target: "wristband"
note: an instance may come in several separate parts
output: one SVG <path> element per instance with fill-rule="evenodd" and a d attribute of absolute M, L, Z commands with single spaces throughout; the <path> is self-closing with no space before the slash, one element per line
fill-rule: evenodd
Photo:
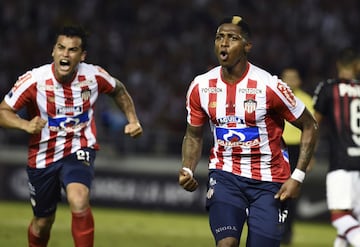
<path fill-rule="evenodd" d="M 297 168 L 293 171 L 293 172 L 291 176 L 291 178 L 301 183 L 303 183 L 305 176 L 305 172 Z"/>
<path fill-rule="evenodd" d="M 188 173 L 189 175 L 190 173 L 191 179 L 193 177 L 193 173 L 191 169 L 187 167 L 182 167 L 182 169 Z"/>

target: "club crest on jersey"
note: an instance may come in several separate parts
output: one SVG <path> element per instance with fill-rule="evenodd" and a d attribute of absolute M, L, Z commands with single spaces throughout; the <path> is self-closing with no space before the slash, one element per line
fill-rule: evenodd
<path fill-rule="evenodd" d="M 247 113 L 251 113 L 255 111 L 257 106 L 257 102 L 253 99 L 247 99 L 249 100 L 245 100 L 244 103 L 244 108 Z"/>
<path fill-rule="evenodd" d="M 91 91 L 88 89 L 84 90 L 81 92 L 81 98 L 85 101 L 89 100 L 89 99 L 91 95 Z"/>
<path fill-rule="evenodd" d="M 251 147 L 259 145 L 260 141 L 260 137 L 258 127 L 236 128 L 228 128 L 216 127 L 215 132 L 216 130 L 216 137 L 218 145 L 229 147 Z"/>

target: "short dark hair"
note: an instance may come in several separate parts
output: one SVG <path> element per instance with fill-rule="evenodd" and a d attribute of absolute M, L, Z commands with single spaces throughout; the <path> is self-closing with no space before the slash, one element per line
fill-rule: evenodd
<path fill-rule="evenodd" d="M 352 64 L 355 62 L 359 59 L 359 55 L 357 54 L 353 48 L 349 48 L 349 47 L 341 50 L 338 55 L 337 62 L 339 64 L 343 66 L 347 66 Z"/>
<path fill-rule="evenodd" d="M 243 20 L 245 19 L 240 16 L 235 15 L 233 16 L 229 16 L 224 18 L 219 24 L 219 26 L 223 24 L 224 24 L 228 23 L 237 25 L 241 28 L 241 32 L 246 35 L 246 38 L 251 38 L 251 31 L 249 26 L 247 22 L 246 22 Z"/>
<path fill-rule="evenodd" d="M 57 36 L 63 35 L 69 37 L 79 37 L 81 40 L 81 47 L 83 51 L 88 49 L 87 48 L 88 44 L 87 39 L 89 35 L 89 33 L 80 25 L 65 25 L 67 26 L 63 26 L 58 32 L 56 36 L 57 39 L 59 37 Z"/>

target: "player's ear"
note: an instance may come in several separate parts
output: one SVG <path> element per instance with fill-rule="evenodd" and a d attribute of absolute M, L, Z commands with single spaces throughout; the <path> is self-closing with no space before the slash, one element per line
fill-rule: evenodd
<path fill-rule="evenodd" d="M 85 61 L 85 60 L 87 53 L 86 51 L 83 51 L 81 55 L 81 62 Z"/>
<path fill-rule="evenodd" d="M 252 47 L 252 43 L 248 41 L 247 42 L 244 47 L 244 49 L 247 55 L 249 53 Z"/>

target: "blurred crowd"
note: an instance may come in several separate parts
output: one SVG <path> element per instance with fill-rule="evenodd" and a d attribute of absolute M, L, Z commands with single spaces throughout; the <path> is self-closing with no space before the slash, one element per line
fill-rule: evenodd
<path fill-rule="evenodd" d="M 331 1 L 323 0 L 280 0 L 276 1 L 260 0 L 154 0 L 150 1 L 142 0 L 121 1 L 111 0 L 71 0 L 55 1 L 1 0 L 0 5 L 0 46 L 0 98 L 5 95 L 19 76 L 30 69 L 52 61 L 51 52 L 54 41 L 54 30 L 65 23 L 81 23 L 90 33 L 87 62 L 100 65 L 124 82 L 133 98 L 144 128 L 144 136 L 136 141 L 126 137 L 121 133 L 125 118 L 113 107 L 111 100 L 105 97 L 98 104 L 98 117 L 97 121 L 100 145 L 109 146 L 120 153 L 134 153 L 179 154 L 186 124 L 185 99 L 187 87 L 195 75 L 204 72 L 216 64 L 213 48 L 213 42 L 217 24 L 223 16 L 238 14 L 243 16 L 250 25 L 253 35 L 253 48 L 249 61 L 278 75 L 286 66 L 294 66 L 301 72 L 304 89 L 311 94 L 319 80 L 336 75 L 335 64 L 336 54 L 343 48 L 360 44 L 360 19 L 359 15 L 360 1 L 354 0 Z M 0 145 L 24 145 L 24 133 L 0 129 Z"/>

